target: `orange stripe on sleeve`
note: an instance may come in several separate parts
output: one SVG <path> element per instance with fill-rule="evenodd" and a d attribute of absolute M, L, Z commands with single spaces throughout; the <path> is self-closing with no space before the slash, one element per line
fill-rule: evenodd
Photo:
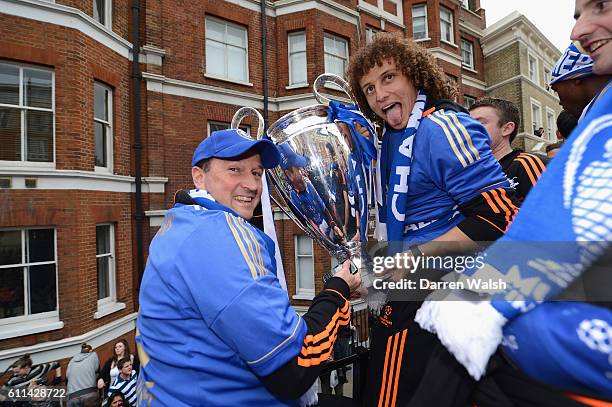
<path fill-rule="evenodd" d="M 513 217 L 515 216 L 518 211 L 518 208 L 514 205 L 512 201 L 507 195 L 506 190 L 502 189 L 500 190 L 501 194 L 502 200 L 507 203 L 509 207 L 513 210 L 514 213 Z"/>
<path fill-rule="evenodd" d="M 493 209 L 494 213 L 500 213 L 500 211 L 497 207 L 493 202 L 487 191 L 486 191 L 482 193 L 483 196 L 491 208 Z"/>
<path fill-rule="evenodd" d="M 535 176 L 536 180 L 537 181 L 541 175 L 541 171 L 535 160 L 534 156 L 528 154 L 524 154 L 522 158 L 526 160 L 530 164 Z"/>
<path fill-rule="evenodd" d="M 543 172 L 546 168 L 545 164 L 544 163 L 540 157 L 534 154 L 524 153 L 523 154 L 529 157 L 536 163 L 538 168 L 540 172 Z"/>
<path fill-rule="evenodd" d="M 612 403 L 607 401 L 599 400 L 583 396 L 576 395 L 572 394 L 567 394 L 568 397 L 586 405 L 586 406 L 597 407 L 612 407 Z"/>
<path fill-rule="evenodd" d="M 527 173 L 528 176 L 532 185 L 536 185 L 535 184 L 537 180 L 534 176 L 530 167 L 528 163 L 522 158 L 517 158 L 517 161 L 521 163 Z"/>
<path fill-rule="evenodd" d="M 504 230 L 503 230 L 496 225 L 492 222 L 485 218 L 480 215 L 475 215 L 479 218 L 485 221 L 498 230 L 503 233 L 504 233 Z"/>
<path fill-rule="evenodd" d="M 382 378 L 380 395 L 379 396 L 379 400 L 378 407 L 382 407 L 383 405 L 385 391 L 387 380 L 387 366 L 388 366 L 391 343 L 393 337 L 389 336 L 388 338 L 384 364 Z"/>
<path fill-rule="evenodd" d="M 490 192 L 502 210 L 504 211 L 506 223 L 508 226 L 511 222 L 511 220 L 513 215 L 513 211 L 510 210 L 502 200 L 498 190 L 492 190 L 488 192 Z"/>
<path fill-rule="evenodd" d="M 398 361 L 396 365 L 397 369 L 393 389 L 393 396 L 391 402 L 391 407 L 395 407 L 397 393 L 398 389 L 398 384 L 400 372 L 402 364 L 403 352 L 407 333 L 407 329 L 404 329 L 402 335 L 399 351 Z"/>

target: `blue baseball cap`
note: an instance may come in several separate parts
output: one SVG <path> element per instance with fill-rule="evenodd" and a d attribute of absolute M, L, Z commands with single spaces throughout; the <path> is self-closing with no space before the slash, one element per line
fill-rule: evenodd
<path fill-rule="evenodd" d="M 554 84 L 561 81 L 581 78 L 587 76 L 592 75 L 593 61 L 589 55 L 582 50 L 583 49 L 572 42 L 556 64 L 552 71 L 550 85 Z"/>
<path fill-rule="evenodd" d="M 280 165 L 283 170 L 287 169 L 291 167 L 305 167 L 310 163 L 305 157 L 297 153 L 286 143 L 277 146 L 280 153 Z"/>
<path fill-rule="evenodd" d="M 267 169 L 272 168 L 278 165 L 280 160 L 280 155 L 276 147 L 272 141 L 263 139 L 259 140 L 255 140 L 248 136 L 243 130 L 237 129 L 227 129 L 214 132 L 207 138 L 202 141 L 195 150 L 192 160 L 192 166 L 196 166 L 198 162 L 210 158 L 228 159 L 238 157 L 247 152 L 253 149 L 257 150 L 261 158 L 262 166 Z"/>

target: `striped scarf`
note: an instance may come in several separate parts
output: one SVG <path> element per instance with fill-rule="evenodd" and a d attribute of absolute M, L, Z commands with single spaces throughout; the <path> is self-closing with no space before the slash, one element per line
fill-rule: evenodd
<path fill-rule="evenodd" d="M 414 139 L 423 116 L 423 111 L 426 104 L 427 97 L 424 91 L 420 90 L 418 94 L 405 130 L 395 130 L 386 128 L 383 137 L 381 156 L 378 161 L 381 170 L 377 172 L 378 182 L 380 187 L 379 202 L 379 222 L 384 229 L 386 226 L 386 241 L 402 241 L 404 232 L 405 210 L 407 204 L 408 184 L 412 159 Z M 386 159 L 391 151 L 393 154 L 389 164 Z"/>

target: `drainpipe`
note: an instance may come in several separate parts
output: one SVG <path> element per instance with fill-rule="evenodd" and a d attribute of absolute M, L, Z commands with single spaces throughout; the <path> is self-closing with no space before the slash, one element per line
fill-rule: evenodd
<path fill-rule="evenodd" d="M 263 94 L 264 98 L 263 102 L 264 106 L 263 108 L 264 128 L 264 132 L 267 131 L 268 121 L 268 80 L 267 57 L 267 35 L 266 12 L 266 0 L 260 0 L 261 12 L 262 43 L 262 59 L 263 81 Z"/>
<path fill-rule="evenodd" d="M 135 208 L 137 259 L 137 286 L 139 288 L 143 273 L 144 256 L 143 251 L 143 222 L 145 218 L 142 206 L 141 152 L 142 154 L 140 113 L 141 108 L 140 89 L 140 85 L 141 75 L 139 63 L 139 24 L 140 0 L 132 0 L 132 14 L 133 18 L 132 31 L 132 54 L 133 58 L 132 65 L 132 82 L 133 92 L 132 96 L 133 104 L 133 120 L 134 142 L 133 146 L 135 163 Z"/>

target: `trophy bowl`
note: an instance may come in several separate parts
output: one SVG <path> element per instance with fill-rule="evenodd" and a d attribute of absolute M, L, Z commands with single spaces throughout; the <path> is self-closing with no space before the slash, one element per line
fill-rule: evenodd
<path fill-rule="evenodd" d="M 313 87 L 314 94 L 320 104 L 304 107 L 286 114 L 269 127 L 267 135 L 277 146 L 281 155 L 280 165 L 267 172 L 282 201 L 279 205 L 287 212 L 291 219 L 341 263 L 348 259 L 352 260 L 355 273 L 361 266 L 361 244 L 366 238 L 370 180 L 369 165 L 365 165 L 356 136 L 345 121 L 330 119 L 330 100 L 319 93 L 318 88 L 328 81 L 338 86 L 353 100 L 348 84 L 342 78 L 329 74 L 323 74 L 317 78 Z"/>

